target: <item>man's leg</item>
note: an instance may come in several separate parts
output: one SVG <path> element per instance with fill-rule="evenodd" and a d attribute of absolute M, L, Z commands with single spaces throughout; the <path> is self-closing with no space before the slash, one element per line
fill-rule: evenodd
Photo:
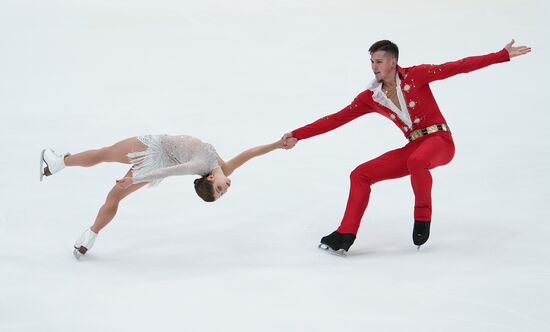
<path fill-rule="evenodd" d="M 415 221 L 412 238 L 414 243 L 420 248 L 429 238 L 432 212 L 432 202 L 431 198 L 432 180 L 430 169 L 447 164 L 452 160 L 455 150 L 453 141 L 449 134 L 445 133 L 441 135 L 428 136 L 425 140 L 421 141 L 407 161 L 407 166 L 411 174 L 411 182 L 415 197 L 414 217 Z"/>
<path fill-rule="evenodd" d="M 429 170 L 447 164 L 452 160 L 455 150 L 452 138 L 441 135 L 429 136 L 418 145 L 410 155 L 407 161 L 407 167 L 411 175 L 411 183 L 415 196 L 414 219 L 420 221 L 427 221 L 431 220 L 432 208 L 431 194 L 432 184 L 432 177 Z M 450 135 L 445 133 L 444 135 Z"/>
<path fill-rule="evenodd" d="M 351 184 L 346 209 L 340 225 L 337 231 L 340 233 L 348 233 L 356 235 L 359 229 L 360 223 L 369 201 L 371 190 L 371 185 L 384 180 L 393 179 L 403 177 L 409 174 L 406 162 L 410 153 L 409 148 L 406 146 L 402 148 L 390 151 L 357 167 L 350 175 L 350 180 Z"/>
<path fill-rule="evenodd" d="M 377 182 L 384 180 L 397 178 L 409 175 L 406 163 L 411 150 L 408 145 L 402 148 L 390 151 L 380 156 L 357 167 L 350 175 L 351 185 L 346 208 L 344 216 L 338 229 L 329 235 L 322 238 L 320 248 L 328 250 L 339 255 L 343 255 L 347 252 L 354 241 L 363 215 L 368 204 L 371 190 L 371 185 Z"/>

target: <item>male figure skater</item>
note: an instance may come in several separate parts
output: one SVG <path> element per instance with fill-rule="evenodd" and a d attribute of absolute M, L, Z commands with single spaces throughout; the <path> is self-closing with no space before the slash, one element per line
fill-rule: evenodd
<path fill-rule="evenodd" d="M 403 147 L 386 153 L 357 167 L 351 174 L 351 185 L 345 213 L 338 229 L 329 235 L 322 238 L 319 247 L 339 255 L 345 255 L 355 240 L 361 220 L 368 203 L 372 185 L 380 181 L 398 178 L 410 175 L 412 188 L 415 196 L 414 212 L 413 243 L 420 248 L 429 238 L 432 213 L 431 191 L 432 185 L 431 169 L 447 164 L 452 160 L 455 150 L 451 132 L 431 92 L 429 83 L 459 74 L 473 71 L 495 64 L 508 61 L 512 58 L 529 53 L 532 48 L 524 46 L 513 47 L 514 39 L 498 52 L 480 56 L 475 56 L 439 65 L 419 65 L 402 69 L 397 63 L 399 54 L 397 45 L 388 40 L 382 40 L 375 43 L 370 47 L 371 65 L 375 77 L 366 90 L 360 93 L 349 106 L 336 113 L 323 117 L 312 123 L 283 135 L 286 149 L 291 149 L 298 141 L 328 132 L 343 125 L 364 114 L 375 112 L 387 117 L 399 127 L 409 142 Z"/>

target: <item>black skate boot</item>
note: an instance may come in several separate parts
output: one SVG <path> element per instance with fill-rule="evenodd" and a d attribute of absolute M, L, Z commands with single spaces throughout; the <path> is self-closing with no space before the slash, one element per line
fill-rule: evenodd
<path fill-rule="evenodd" d="M 333 254 L 340 256 L 345 256 L 351 245 L 353 244 L 356 237 L 354 234 L 343 234 L 335 231 L 329 235 L 322 238 L 320 243 L 318 247 L 321 249 L 326 250 Z"/>
<path fill-rule="evenodd" d="M 419 250 L 421 245 L 423 245 L 428 240 L 430 232 L 430 227 L 431 221 L 415 221 L 414 226 L 412 237 L 413 237 L 413 243 L 418 246 L 416 250 Z"/>

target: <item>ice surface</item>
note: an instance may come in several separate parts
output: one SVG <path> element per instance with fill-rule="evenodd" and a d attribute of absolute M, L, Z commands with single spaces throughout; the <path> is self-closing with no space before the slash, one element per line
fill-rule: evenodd
<path fill-rule="evenodd" d="M 549 8 L 548 2 L 528 0 L 442 2 L 438 1 L 211 1 L 139 0 L 53 1 L 3 0 L 0 4 L 0 124 L 0 284 L 0 331 L 11 331 L 489 331 L 549 331 L 550 270 L 549 221 L 550 119 L 547 100 Z M 214 145 L 222 157 L 229 158 L 246 148 L 276 140 L 284 133 L 345 107 L 372 79 L 367 48 L 375 41 L 388 38 L 400 45 L 400 64 L 438 63 L 500 50 L 511 38 L 534 48 L 531 54 L 469 74 L 434 83 L 432 88 L 455 137 L 458 152 L 452 164 L 434 171 L 434 210 L 431 239 L 418 253 L 411 240 L 413 198 L 408 178 L 377 184 L 355 244 L 344 259 L 316 249 L 320 238 L 337 228 L 347 199 L 349 173 L 359 164 L 406 142 L 397 128 L 381 116 L 368 115 L 325 135 L 301 142 L 291 151 L 277 151 L 250 162 L 234 174 L 230 192 L 215 204 L 204 204 L 192 191 L 192 177 L 170 178 L 157 188 L 138 191 L 122 203 L 116 218 L 99 236 L 93 250 L 78 262 L 72 255 L 72 243 L 91 222 L 114 181 L 126 172 L 126 165 L 105 164 L 91 169 L 74 168 L 38 182 L 38 156 L 43 147 L 72 152 L 109 145 L 123 138 L 148 133 L 190 134 Z"/>

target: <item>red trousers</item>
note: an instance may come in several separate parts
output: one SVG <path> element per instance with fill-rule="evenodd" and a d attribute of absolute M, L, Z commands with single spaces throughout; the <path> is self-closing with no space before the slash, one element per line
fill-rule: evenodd
<path fill-rule="evenodd" d="M 367 207 L 371 191 L 371 185 L 384 180 L 399 178 L 410 175 L 412 188 L 415 196 L 414 219 L 420 221 L 430 221 L 432 212 L 431 194 L 432 182 L 431 169 L 450 163 L 456 150 L 450 133 L 441 131 L 417 139 L 401 148 L 390 151 L 357 167 L 350 175 L 351 183 L 350 191 L 344 216 L 337 232 L 357 234 L 362 217 Z"/>

